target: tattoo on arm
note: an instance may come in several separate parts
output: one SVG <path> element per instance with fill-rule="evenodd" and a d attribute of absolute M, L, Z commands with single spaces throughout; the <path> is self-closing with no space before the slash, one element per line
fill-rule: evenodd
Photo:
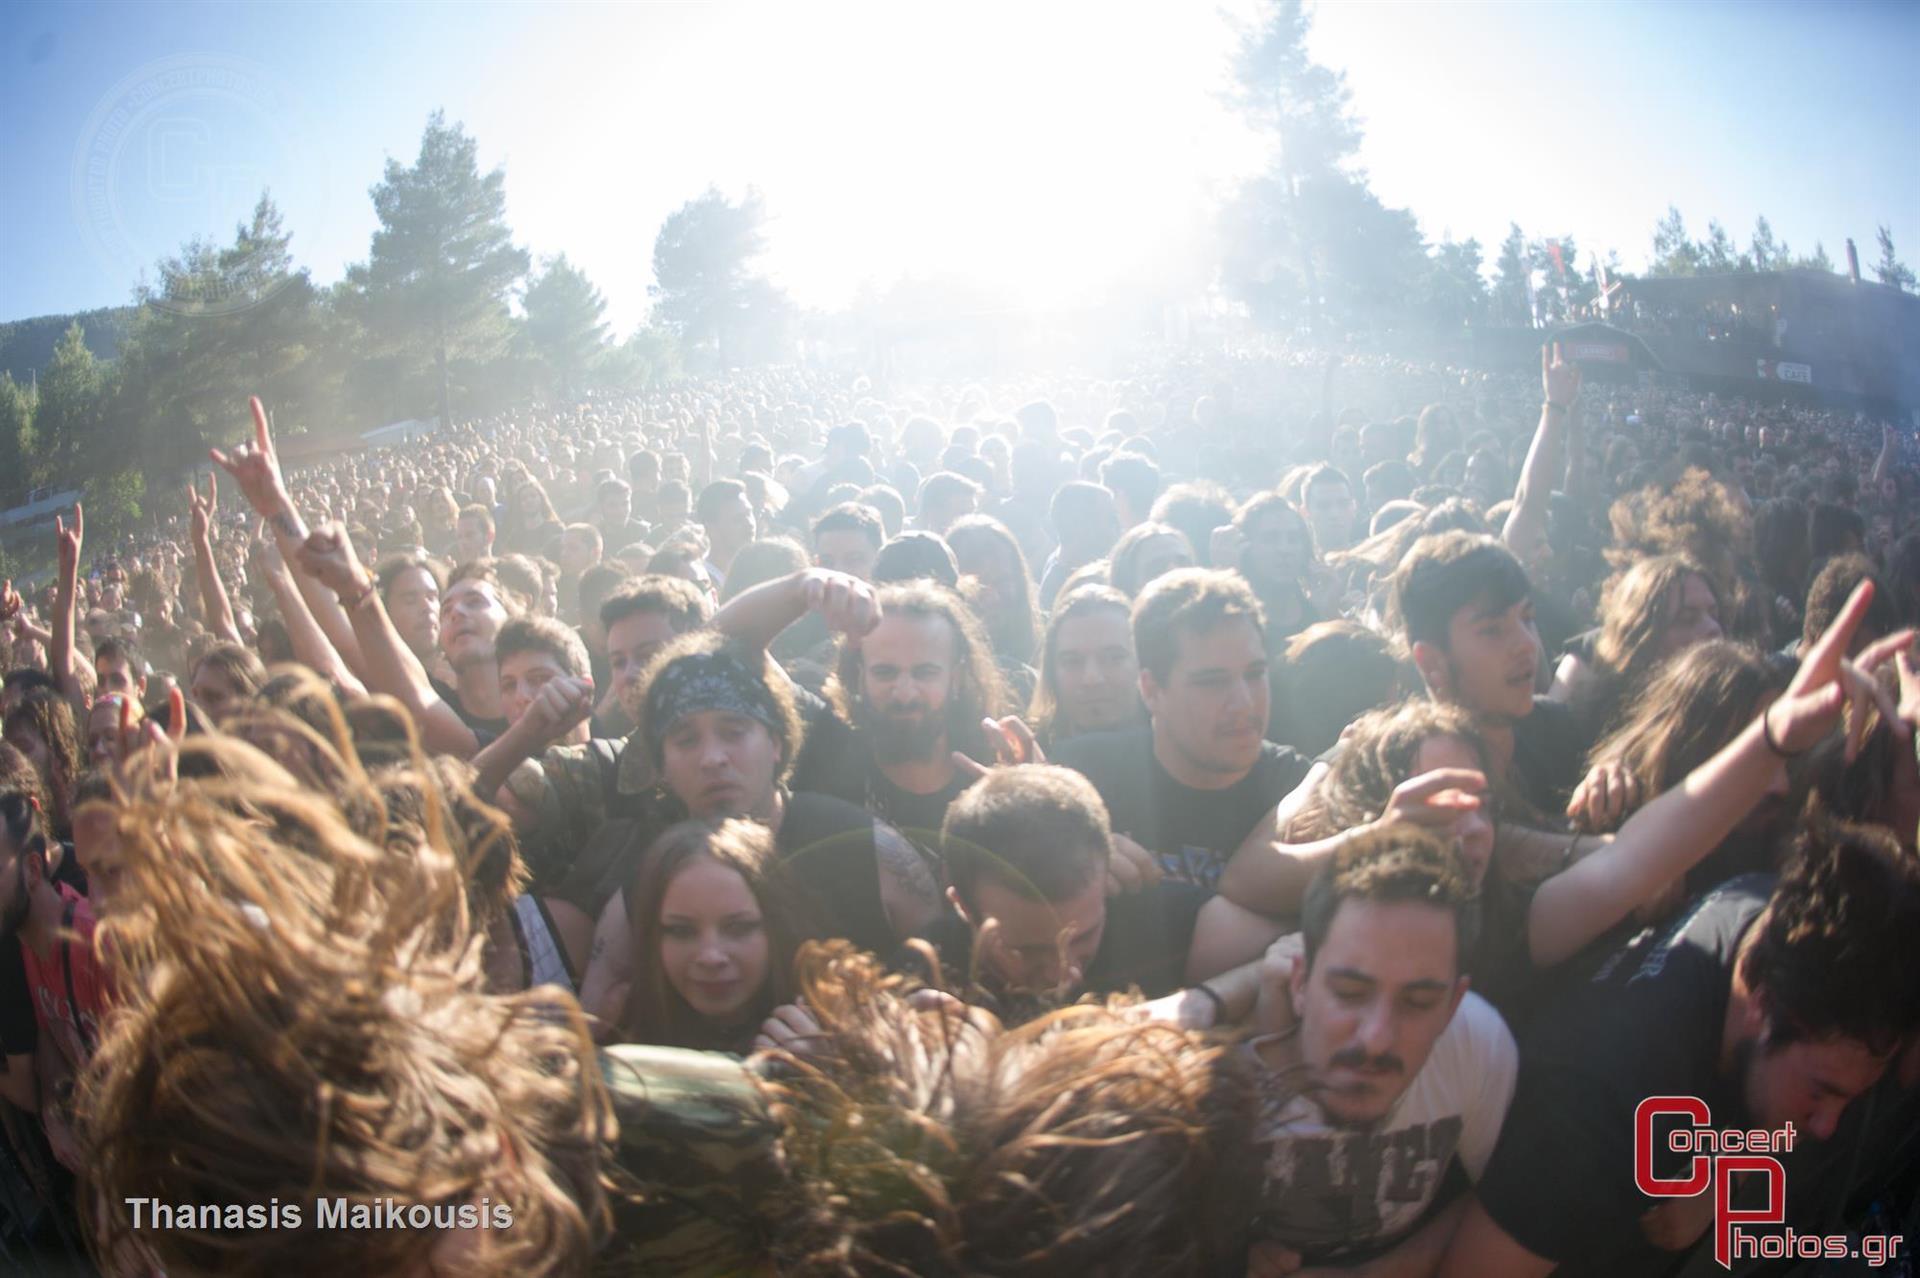
<path fill-rule="evenodd" d="M 304 541 L 308 533 L 299 517 L 290 509 L 284 509 L 271 516 L 269 521 L 274 528 L 283 535 L 296 541 Z"/>

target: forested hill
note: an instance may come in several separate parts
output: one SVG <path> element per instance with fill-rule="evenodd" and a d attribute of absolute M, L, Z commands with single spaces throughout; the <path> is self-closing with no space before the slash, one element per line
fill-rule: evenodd
<path fill-rule="evenodd" d="M 47 315 L 0 324 L 0 373 L 10 373 L 16 381 L 25 385 L 34 374 L 45 370 L 63 333 L 76 321 L 81 324 L 88 349 L 100 360 L 111 360 L 117 356 L 135 309 L 131 305 L 71 314 Z"/>

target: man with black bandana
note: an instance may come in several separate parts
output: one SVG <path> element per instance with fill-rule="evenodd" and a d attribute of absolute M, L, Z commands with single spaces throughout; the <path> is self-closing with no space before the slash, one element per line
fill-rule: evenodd
<path fill-rule="evenodd" d="M 620 860 L 595 932 L 593 954 L 581 992 L 582 1003 L 609 1025 L 615 1019 L 631 975 L 630 903 L 627 897 L 637 863 L 656 832 L 679 820 L 748 816 L 774 829 L 776 848 L 827 934 L 845 937 L 864 949 L 883 953 L 931 920 L 939 905 L 932 865 L 907 840 L 860 808 L 832 796 L 784 788 L 805 731 L 790 688 L 766 656 L 709 632 L 682 638 L 664 652 L 649 672 L 639 698 L 639 726 L 625 749 L 644 749 L 663 791 L 652 821 L 638 823 Z"/>

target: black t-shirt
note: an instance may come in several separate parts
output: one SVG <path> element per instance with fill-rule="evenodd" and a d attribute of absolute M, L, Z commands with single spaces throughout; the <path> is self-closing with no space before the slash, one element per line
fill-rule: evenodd
<path fill-rule="evenodd" d="M 880 891 L 874 817 L 858 807 L 828 795 L 798 792 L 788 795 L 783 818 L 776 836 L 776 850 L 789 877 L 811 895 L 824 933 L 830 937 L 844 937 L 865 951 L 886 955 L 897 942 Z"/>
<path fill-rule="evenodd" d="M 1291 748 L 1264 741 L 1259 759 L 1245 777 L 1224 789 L 1200 790 L 1181 783 L 1169 774 L 1153 753 L 1151 727 L 1081 736 L 1060 744 L 1051 760 L 1087 775 L 1106 802 L 1114 831 L 1130 837 L 1154 854 L 1169 878 L 1213 890 L 1226 863 L 1243 840 L 1307 774 L 1311 761 Z"/>
<path fill-rule="evenodd" d="M 1606 959 L 1588 980 L 1560 987 L 1521 1039 L 1521 1071 L 1500 1140 L 1477 1190 L 1491 1218 L 1530 1251 L 1561 1264 L 1558 1274 L 1662 1274 L 1680 1259 L 1645 1242 L 1638 1219 L 1656 1203 L 1638 1191 L 1634 1176 L 1634 1112 L 1650 1096 L 1695 1096 L 1709 1103 L 1714 1127 L 1749 1126 L 1740 1087 L 1720 1078 L 1719 1057 L 1733 963 L 1743 936 L 1767 903 L 1774 880 L 1757 874 L 1728 882 L 1662 932 L 1645 931 Z M 1656 1175 L 1682 1175 L 1687 1156 L 1666 1151 L 1665 1128 L 1656 1128 Z"/>
<path fill-rule="evenodd" d="M 1185 967 L 1199 911 L 1212 894 L 1187 884 L 1161 882 L 1135 892 L 1110 896 L 1100 944 L 1073 996 L 1121 994 L 1136 989 L 1150 999 L 1163 996 L 1184 988 Z M 948 911 L 927 928 L 922 937 L 940 955 L 946 986 L 964 989 L 997 1012 L 1020 1020 L 1045 1010 L 1037 1000 L 974 984 L 987 974 L 972 972 L 972 929 L 955 913 Z M 902 970 L 924 975 L 925 965 L 916 949 L 903 949 L 894 964 Z"/>
<path fill-rule="evenodd" d="M 1536 695 L 1530 715 L 1514 724 L 1513 780 L 1522 796 L 1542 815 L 1555 819 L 1563 813 L 1567 802 L 1582 777 L 1585 758 L 1591 744 L 1569 706 Z"/>
<path fill-rule="evenodd" d="M 504 733 L 509 725 L 505 717 L 485 718 L 469 712 L 460 699 L 457 689 L 431 677 L 429 682 L 436 694 L 452 708 L 464 724 L 474 732 L 479 742 L 479 747 L 483 749 Z"/>
<path fill-rule="evenodd" d="M 829 795 L 858 806 L 888 823 L 924 849 L 935 850 L 946 810 L 952 801 L 972 783 L 972 778 L 958 772 L 944 788 L 928 794 L 917 794 L 897 786 L 880 771 L 861 735 L 818 698 L 800 689 L 798 696 L 806 726 L 805 740 L 797 760 L 793 780 L 794 789 Z"/>

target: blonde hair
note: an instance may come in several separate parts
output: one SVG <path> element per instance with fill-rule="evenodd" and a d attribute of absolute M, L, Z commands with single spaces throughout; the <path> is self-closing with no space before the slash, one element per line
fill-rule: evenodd
<path fill-rule="evenodd" d="M 462 1204 L 504 1207 L 513 1228 L 484 1230 L 465 1272 L 552 1275 L 581 1271 L 609 1228 L 600 1155 L 615 1129 L 579 1008 L 551 993 L 502 997 L 481 993 L 480 946 L 470 926 L 458 863 L 443 844 L 402 860 L 356 835 L 327 800 L 297 791 L 286 771 L 242 742 L 216 740 L 201 748 L 224 768 L 202 781 L 144 783 L 125 796 L 116 833 L 124 873 L 100 945 L 113 959 L 118 1004 L 83 1081 L 77 1118 L 88 1149 L 81 1200 L 103 1270 L 138 1260 L 178 1277 L 219 1274 L 287 1278 L 348 1272 L 392 1273 L 423 1264 Z M 434 1230 L 161 1230 L 150 1217 L 137 1227 L 126 1200 L 143 1197 L 174 1206 L 314 1204 L 334 1197 L 439 1209 Z"/>

